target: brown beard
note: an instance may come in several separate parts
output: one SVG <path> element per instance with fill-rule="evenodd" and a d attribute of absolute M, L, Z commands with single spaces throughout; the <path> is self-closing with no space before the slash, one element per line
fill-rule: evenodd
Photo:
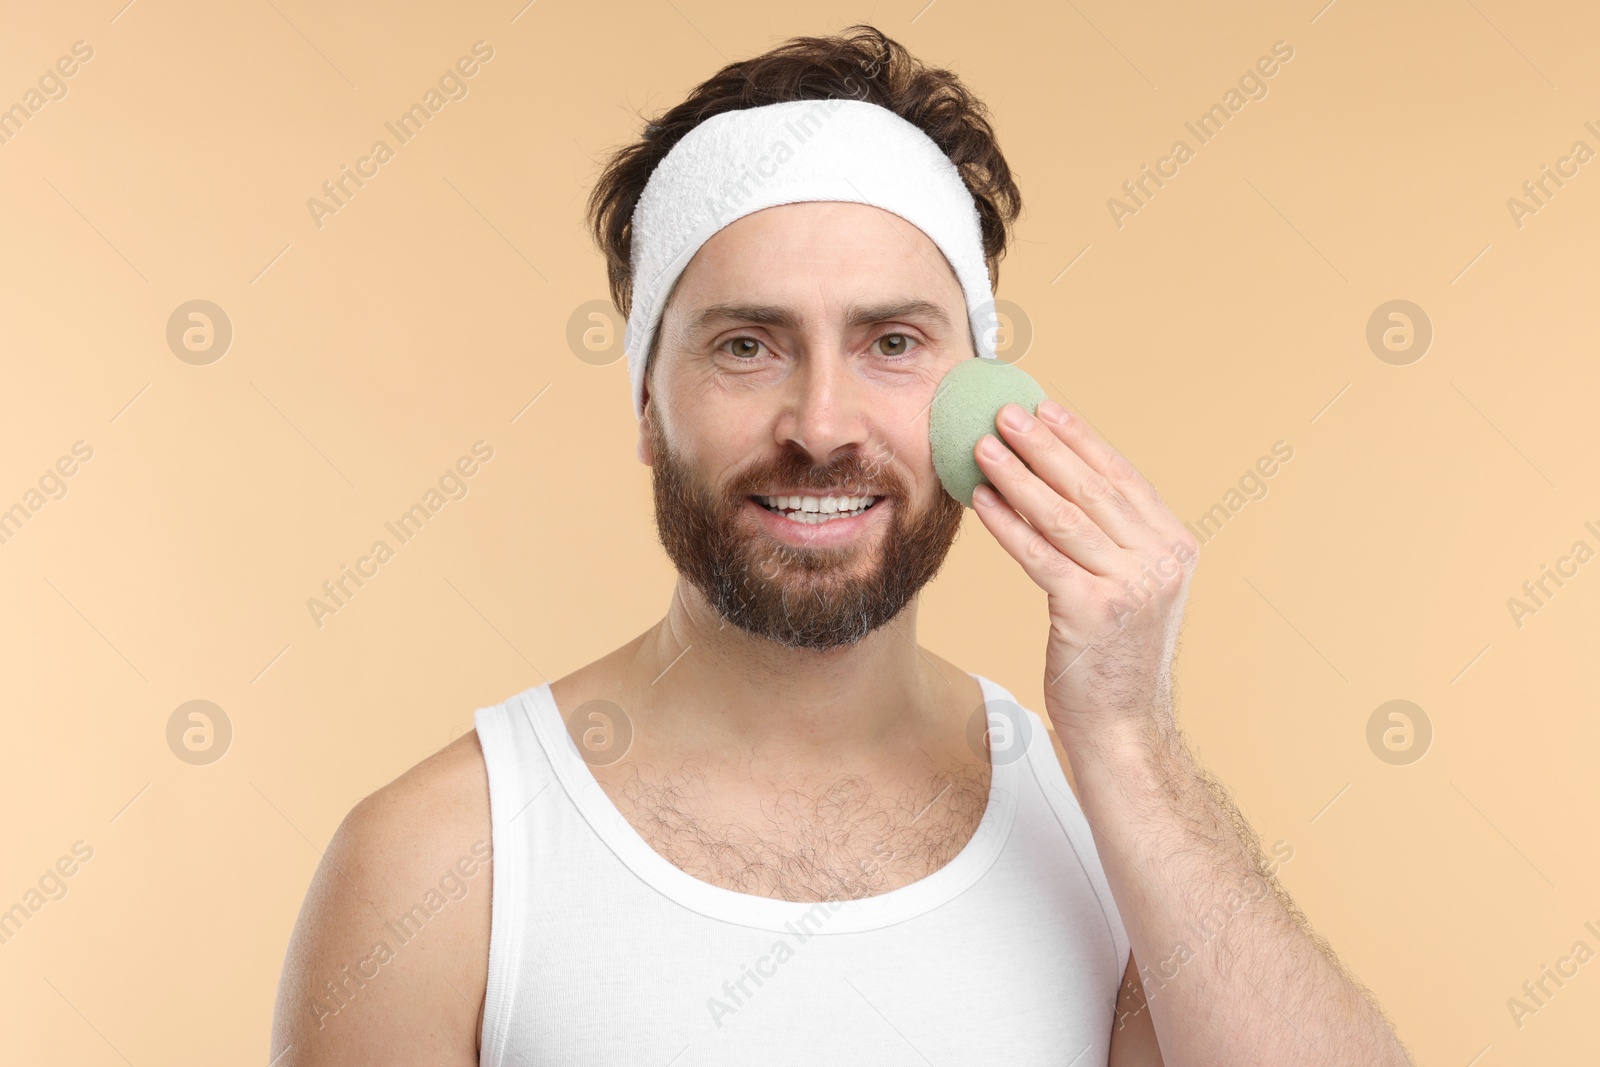
<path fill-rule="evenodd" d="M 852 450 L 827 467 L 815 467 L 797 446 L 767 465 L 754 466 L 738 475 L 721 493 L 703 485 L 666 443 L 651 407 L 643 418 L 653 454 L 652 479 L 658 537 L 679 573 L 696 587 L 722 618 L 751 634 L 788 647 L 822 651 L 854 643 L 896 617 L 939 570 L 960 529 L 965 508 L 937 484 L 933 501 L 919 513 L 908 514 L 904 481 L 885 465 L 871 466 L 859 450 Z M 883 533 L 875 567 L 861 575 L 856 558 L 872 550 L 860 544 L 828 548 L 805 548 L 777 541 L 742 512 L 750 495 L 776 488 L 827 490 L 842 486 L 869 488 L 881 499 L 874 507 L 892 504 L 889 528 Z"/>

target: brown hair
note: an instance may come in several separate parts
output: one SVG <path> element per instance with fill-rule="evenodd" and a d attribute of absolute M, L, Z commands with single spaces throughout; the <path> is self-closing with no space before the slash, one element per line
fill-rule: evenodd
<path fill-rule="evenodd" d="M 630 257 L 633 210 L 652 172 L 675 144 L 701 121 L 723 112 L 798 100 L 852 98 L 883 106 L 924 131 L 954 163 L 976 203 L 991 283 L 997 286 L 999 261 L 1004 256 L 1009 229 L 1021 211 L 1021 197 L 989 122 L 987 108 L 948 70 L 927 66 L 873 26 L 858 23 L 833 37 L 797 37 L 757 57 L 729 64 L 694 89 L 684 101 L 648 123 L 640 140 L 617 151 L 609 160 L 588 200 L 588 220 L 595 239 L 606 256 L 611 300 L 624 315 L 629 314 L 632 292 Z"/>

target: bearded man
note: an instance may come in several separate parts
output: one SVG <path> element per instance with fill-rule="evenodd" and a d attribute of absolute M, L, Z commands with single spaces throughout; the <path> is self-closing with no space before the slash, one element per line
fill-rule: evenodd
<path fill-rule="evenodd" d="M 993 283 L 1021 199 L 981 104 L 950 72 L 928 67 L 868 26 L 832 38 L 801 38 L 720 71 L 611 160 L 591 198 L 591 220 L 623 310 L 641 461 L 651 467 L 657 530 L 680 579 L 660 622 L 595 662 L 476 712 L 475 729 L 355 806 L 331 842 L 298 921 L 281 983 L 272 1052 L 278 1065 L 809 1064 L 1408 1064 L 1384 1017 L 1303 923 L 1237 812 L 1189 757 L 1172 714 L 1170 666 L 1197 545 L 1137 470 L 1058 404 L 1007 405 L 974 456 L 987 481 L 972 497 L 979 521 L 1047 595 L 1045 717 L 1018 705 L 1005 688 L 918 645 L 918 598 L 944 562 L 966 513 L 935 474 L 928 415 L 944 375 L 967 359 L 994 359 Z M 974 602 L 974 623 L 1011 625 Z"/>

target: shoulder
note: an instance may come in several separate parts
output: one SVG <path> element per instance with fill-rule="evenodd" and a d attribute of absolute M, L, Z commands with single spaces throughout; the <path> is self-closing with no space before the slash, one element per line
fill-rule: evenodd
<path fill-rule="evenodd" d="M 1079 794 L 1067 751 L 1058 736 L 1048 715 L 1040 710 L 1037 714 L 1039 720 L 1044 726 L 1054 759 L 1058 762 L 1075 800 L 1079 800 Z M 978 679 L 988 677 L 977 673 L 968 671 L 941 657 L 933 656 L 933 660 L 939 665 L 941 670 L 947 677 L 968 676 L 971 691 L 980 694 L 977 698 L 981 700 L 981 684 Z M 992 684 L 999 685 L 990 679 Z"/>
<path fill-rule="evenodd" d="M 335 833 L 324 859 L 346 874 L 364 876 L 355 884 L 398 905 L 438 885 L 451 871 L 471 884 L 457 891 L 449 880 L 450 891 L 487 909 L 488 879 L 478 877 L 489 869 L 492 844 L 487 772 L 477 733 L 471 730 L 355 805 Z M 347 891 L 356 888 L 345 881 Z"/>
<path fill-rule="evenodd" d="M 392 782 L 360 801 L 350 812 L 338 831 L 359 838 L 398 832 L 422 842 L 431 839 L 454 839 L 462 833 L 480 831 L 487 835 L 489 828 L 488 778 L 482 750 L 476 731 L 470 730 L 414 766 Z M 424 813 L 429 817 L 423 821 L 411 822 L 413 817 Z"/>
<path fill-rule="evenodd" d="M 349 1062 L 476 1064 L 477 1036 L 487 974 L 492 854 L 487 774 L 476 732 L 467 733 L 353 806 L 331 839 L 303 904 L 286 957 L 274 1020 L 273 1055 L 286 1055 L 278 1067 L 294 1067 Z"/>

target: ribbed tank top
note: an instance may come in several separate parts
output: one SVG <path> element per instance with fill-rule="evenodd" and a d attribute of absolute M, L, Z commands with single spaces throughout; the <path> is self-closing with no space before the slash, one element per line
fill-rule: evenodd
<path fill-rule="evenodd" d="M 805 903 L 741 893 L 699 880 L 658 854 L 621 814 L 580 754 L 546 683 L 474 714 L 489 783 L 493 860 L 490 943 L 480 1062 L 483 1067 L 675 1067 L 764 1064 L 970 1065 L 1104 1065 L 1130 946 L 1087 825 L 1037 714 L 1019 707 L 1008 690 L 977 674 L 991 723 L 1027 721 L 1012 744 L 991 743 L 991 782 L 986 811 L 971 839 L 943 868 L 898 889 L 857 900 Z"/>

